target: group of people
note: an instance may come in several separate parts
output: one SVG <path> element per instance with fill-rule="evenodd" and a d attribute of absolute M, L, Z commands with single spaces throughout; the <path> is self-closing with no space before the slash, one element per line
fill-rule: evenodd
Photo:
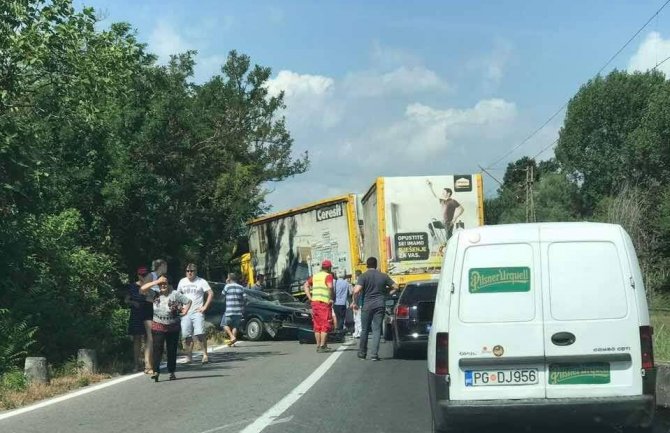
<path fill-rule="evenodd" d="M 354 337 L 360 337 L 358 353 L 359 358 L 366 359 L 370 348 L 370 359 L 374 361 L 380 360 L 378 354 L 382 333 L 386 293 L 394 294 L 398 289 L 398 285 L 386 274 L 377 270 L 378 263 L 376 257 L 369 257 L 366 261 L 367 271 L 357 276 L 354 287 L 348 282 L 350 275 L 336 281 L 332 271 L 332 261 L 324 260 L 321 265 L 321 270 L 308 279 L 304 285 L 304 291 L 311 304 L 312 309 L 313 329 L 317 346 L 316 351 L 322 353 L 331 351 L 327 344 L 328 333 L 334 328 L 343 327 L 346 313 L 348 292 L 353 296 L 350 305 L 353 311 L 355 324 Z M 368 348 L 368 336 L 372 332 L 372 345 Z"/>
<path fill-rule="evenodd" d="M 180 280 L 175 290 L 167 276 L 167 261 L 160 259 L 152 261 L 152 271 L 141 265 L 136 272 L 136 281 L 130 284 L 126 300 L 130 307 L 130 316 L 128 332 L 134 338 L 134 349 L 135 369 L 149 375 L 155 381 L 159 381 L 160 364 L 165 350 L 169 380 L 175 380 L 176 360 L 180 334 L 183 340 L 186 353 L 186 362 L 191 363 L 194 341 L 199 341 L 203 351 L 202 364 L 209 363 L 204 323 L 204 315 L 213 300 L 213 292 L 207 281 L 197 276 L 197 266 L 190 262 L 185 268 L 185 277 Z M 144 345 L 144 352 L 142 355 L 142 345 Z"/>

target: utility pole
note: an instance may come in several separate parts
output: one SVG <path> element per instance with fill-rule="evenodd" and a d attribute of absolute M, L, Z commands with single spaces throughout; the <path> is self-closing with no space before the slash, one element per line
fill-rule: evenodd
<path fill-rule="evenodd" d="M 525 189 L 526 195 L 525 204 L 526 218 L 526 222 L 536 222 L 533 188 L 534 184 L 534 165 L 528 165 L 526 169 L 526 176 Z"/>

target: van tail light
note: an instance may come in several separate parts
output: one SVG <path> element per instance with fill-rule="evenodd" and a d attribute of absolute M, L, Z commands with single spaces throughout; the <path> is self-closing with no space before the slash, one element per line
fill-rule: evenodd
<path fill-rule="evenodd" d="M 653 328 L 650 326 L 641 326 L 640 329 L 641 356 L 642 360 L 642 368 L 645 370 L 649 370 L 654 368 L 653 341 Z"/>
<path fill-rule="evenodd" d="M 436 365 L 435 373 L 438 375 L 446 375 L 449 373 L 448 364 L 448 333 L 436 333 L 436 360 L 435 367 Z"/>
<path fill-rule="evenodd" d="M 409 318 L 409 310 L 410 310 L 409 306 L 400 304 L 396 306 L 395 317 L 401 319 L 405 319 Z"/>

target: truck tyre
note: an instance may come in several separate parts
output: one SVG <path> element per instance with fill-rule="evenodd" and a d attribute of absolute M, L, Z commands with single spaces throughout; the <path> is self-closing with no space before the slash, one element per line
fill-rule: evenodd
<path fill-rule="evenodd" d="M 256 318 L 251 318 L 247 323 L 246 327 L 245 334 L 248 340 L 253 341 L 258 341 L 262 339 L 265 333 L 264 329 L 264 325 L 261 320 Z"/>

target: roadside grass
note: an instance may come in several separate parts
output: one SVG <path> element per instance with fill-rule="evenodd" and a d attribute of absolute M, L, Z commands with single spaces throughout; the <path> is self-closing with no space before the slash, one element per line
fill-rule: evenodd
<path fill-rule="evenodd" d="M 654 329 L 654 333 L 653 337 L 654 341 L 654 356 L 656 362 L 670 362 L 670 311 L 663 311 L 655 310 L 651 312 L 651 322 Z"/>
<path fill-rule="evenodd" d="M 9 371 L 0 377 L 0 410 L 9 410 L 19 408 L 43 400 L 55 397 L 120 375 L 132 373 L 133 369 L 132 359 L 127 359 L 119 357 L 105 361 L 99 368 L 100 372 L 95 374 L 83 372 L 75 357 L 59 366 L 49 366 L 51 379 L 50 384 L 29 384 L 21 370 L 17 369 Z M 218 345 L 226 344 L 228 340 L 224 332 L 212 327 L 207 330 L 208 347 L 211 348 Z M 195 350 L 198 350 L 197 343 Z"/>

